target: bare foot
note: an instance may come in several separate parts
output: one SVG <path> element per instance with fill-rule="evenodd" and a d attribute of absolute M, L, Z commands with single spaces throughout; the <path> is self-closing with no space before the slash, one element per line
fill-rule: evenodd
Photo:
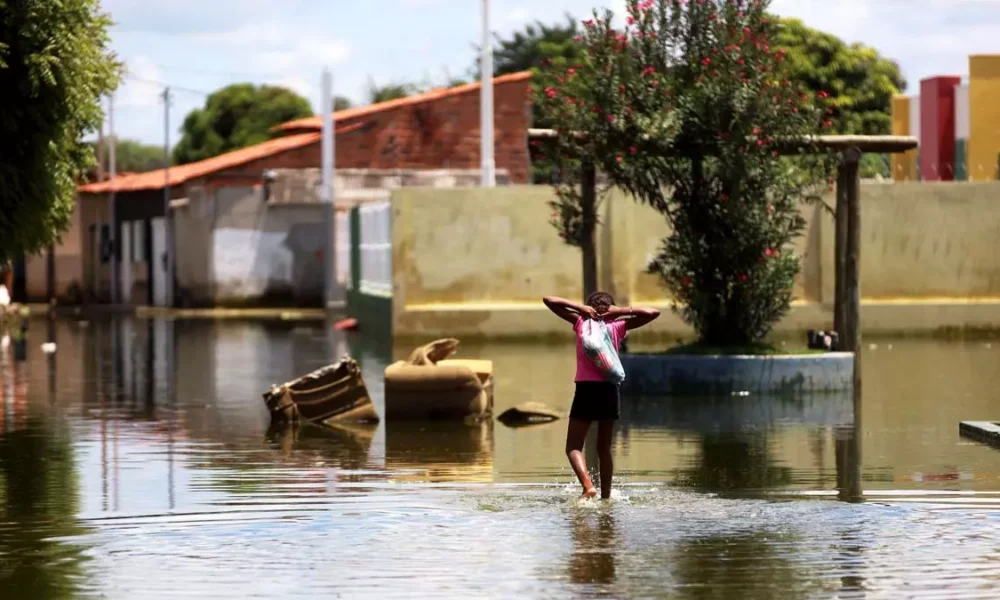
<path fill-rule="evenodd" d="M 585 490 L 582 495 L 581 498 L 585 499 L 589 499 L 594 498 L 598 496 L 598 492 L 595 488 L 591 487 Z"/>

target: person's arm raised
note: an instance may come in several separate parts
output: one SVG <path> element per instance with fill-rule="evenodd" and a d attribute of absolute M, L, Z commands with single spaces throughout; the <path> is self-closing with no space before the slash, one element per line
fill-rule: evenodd
<path fill-rule="evenodd" d="M 581 304 L 565 299 L 553 296 L 543 297 L 543 302 L 548 309 L 561 318 L 572 324 L 576 323 L 577 318 L 581 316 L 585 318 L 596 318 L 596 312 L 592 307 Z"/>
<path fill-rule="evenodd" d="M 613 306 L 602 316 L 607 320 L 613 320 L 620 319 L 624 321 L 627 329 L 629 330 L 638 328 L 648 324 L 660 316 L 659 309 L 639 307 L 621 307 Z"/>

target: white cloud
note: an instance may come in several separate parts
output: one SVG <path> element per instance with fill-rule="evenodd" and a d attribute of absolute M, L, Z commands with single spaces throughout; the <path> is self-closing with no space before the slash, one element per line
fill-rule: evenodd
<path fill-rule="evenodd" d="M 162 87 L 158 82 L 162 81 L 160 71 L 150 58 L 146 56 L 138 56 L 132 59 L 126 60 L 126 76 L 122 85 L 116 93 L 116 104 L 123 107 L 138 108 L 147 108 L 159 105 Z"/>
<path fill-rule="evenodd" d="M 530 14 L 526 8 L 519 6 L 513 8 L 506 13 L 503 18 L 504 25 L 519 25 L 525 23 L 529 20 Z"/>
<path fill-rule="evenodd" d="M 334 66 L 346 63 L 351 58 L 351 45 L 346 40 L 308 32 L 304 32 L 300 29 L 277 23 L 249 23 L 235 29 L 217 32 L 193 33 L 186 36 L 191 42 L 211 48 L 222 48 L 245 52 L 249 62 L 263 72 L 277 72 L 306 66 L 325 65 Z"/>

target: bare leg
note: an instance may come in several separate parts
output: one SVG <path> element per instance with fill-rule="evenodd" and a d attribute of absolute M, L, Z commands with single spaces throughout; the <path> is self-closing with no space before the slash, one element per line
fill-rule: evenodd
<path fill-rule="evenodd" d="M 588 473 L 583 450 L 586 437 L 592 422 L 570 418 L 568 428 L 566 446 L 566 452 L 571 466 L 584 489 L 583 497 L 590 498 L 597 496 L 597 492 Z"/>
<path fill-rule="evenodd" d="M 610 498 L 614 466 L 612 449 L 613 431 L 614 420 L 601 420 L 598 425 L 598 447 L 599 465 L 601 489 L 601 498 L 606 499 Z"/>

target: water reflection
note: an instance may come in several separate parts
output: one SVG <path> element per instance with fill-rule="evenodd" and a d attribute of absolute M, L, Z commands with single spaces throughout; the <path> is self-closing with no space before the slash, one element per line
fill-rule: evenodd
<path fill-rule="evenodd" d="M 0 347 L 0 391 L 4 407 L 0 416 L 0 586 L 6 597 L 29 598 L 69 598 L 75 595 L 77 579 L 83 574 L 85 560 L 80 545 L 65 545 L 54 538 L 79 535 L 85 532 L 76 517 L 79 506 L 79 485 L 71 434 L 67 424 L 50 418 L 54 387 L 50 385 L 43 396 L 33 390 L 25 364 L 27 329 L 16 332 L 20 339 L 13 348 L 9 337 Z M 50 356 L 47 361 L 48 373 L 46 379 L 51 382 L 55 377 L 55 363 Z M 0 331 L 0 337 L 10 336 L 9 331 Z M 55 340 L 50 328 L 48 341 Z"/>
<path fill-rule="evenodd" d="M 730 598 L 763 599 L 797 597 L 807 597 L 817 591 L 808 578 L 808 572 L 781 551 L 782 547 L 794 545 L 797 541 L 793 536 L 774 531 L 755 530 L 724 535 L 693 536 L 681 539 L 670 555 L 669 564 L 684 598 Z"/>
<path fill-rule="evenodd" d="M 613 511 L 605 509 L 600 511 L 582 510 L 574 511 L 570 519 L 570 527 L 572 535 L 573 545 L 569 566 L 569 578 L 571 583 L 608 586 L 616 581 L 616 556 L 619 551 L 615 519 Z"/>
<path fill-rule="evenodd" d="M 812 457 L 812 471 L 822 473 L 828 439 L 836 439 L 836 482 L 839 489 L 848 479 L 847 472 L 859 472 L 861 459 L 858 445 L 852 443 L 859 424 L 854 400 L 851 394 L 830 394 L 794 397 L 780 396 L 764 396 L 697 398 L 668 398 L 642 397 L 628 398 L 623 404 L 622 436 L 627 438 L 645 430 L 662 431 L 679 437 L 693 452 L 676 470 L 676 483 L 705 492 L 746 494 L 759 490 L 789 487 L 797 483 L 795 469 L 787 463 L 790 458 L 800 465 L 809 455 L 779 456 L 790 430 L 806 434 Z M 825 483 L 822 477 L 809 483 Z M 860 488 L 853 493 L 860 498 Z"/>
<path fill-rule="evenodd" d="M 305 594 L 389 597 L 462 592 L 485 597 L 768 597 L 887 595 L 905 583 L 913 590 L 974 594 L 1000 582 L 995 556 L 1000 475 L 994 450 L 960 440 L 955 425 L 959 419 L 991 418 L 1000 379 L 993 350 L 968 344 L 935 345 L 917 340 L 866 356 L 866 402 L 849 396 L 625 399 L 615 444 L 620 501 L 581 508 L 563 452 L 566 421 L 534 428 L 509 428 L 495 423 L 380 423 L 375 426 L 272 428 L 260 394 L 269 385 L 296 377 L 350 353 L 359 361 L 377 409 L 383 414 L 381 372 L 398 349 L 317 323 L 146 320 L 117 316 L 100 322 L 32 321 L 23 342 L 12 335 L 0 357 L 0 589 L 12 597 L 150 597 L 168 593 L 150 589 L 149 578 L 170 569 L 171 594 L 247 597 L 281 595 L 289 577 L 310 582 Z M 565 412 L 571 399 L 573 355 L 551 346 L 469 344 L 460 349 L 462 356 L 493 359 L 498 383 L 497 411 L 534 399 Z M 257 578 L 262 563 L 282 572 L 281 581 Z M 944 588 L 928 573 L 954 572 Z M 39 349 L 46 340 L 58 344 L 54 356 Z M 806 502 L 811 494 L 844 502 Z"/>
<path fill-rule="evenodd" d="M 390 422 L 385 422 L 386 456 L 386 468 L 393 472 L 401 481 L 421 481 L 434 483 L 463 481 L 468 482 L 493 482 L 493 423 L 489 421 L 476 423 L 432 422 Z"/>
<path fill-rule="evenodd" d="M 275 448 L 279 449 L 285 463 L 313 465 L 320 461 L 336 464 L 346 470 L 357 470 L 369 467 L 371 463 L 372 444 L 377 428 L 375 424 L 359 423 L 347 423 L 324 427 L 309 424 L 297 425 L 287 423 L 273 425 L 268 429 L 267 440 Z"/>

